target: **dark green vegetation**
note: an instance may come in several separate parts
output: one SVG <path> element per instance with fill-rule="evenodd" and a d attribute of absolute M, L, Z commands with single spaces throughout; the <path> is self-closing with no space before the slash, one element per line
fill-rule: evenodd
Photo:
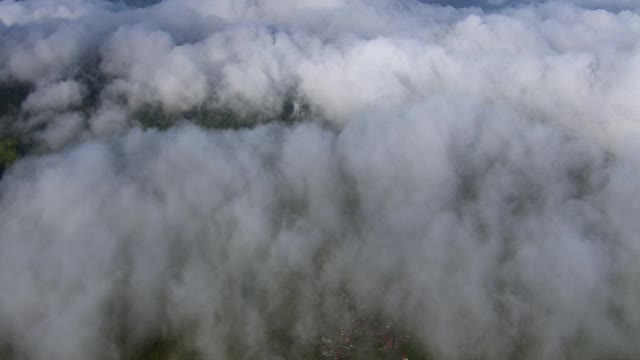
<path fill-rule="evenodd" d="M 252 111 L 242 114 L 225 107 L 204 104 L 185 111 L 168 111 L 160 104 L 147 104 L 139 108 L 130 110 L 131 125 L 149 129 L 165 130 L 181 123 L 192 123 L 207 129 L 224 130 L 234 130 L 250 128 L 266 123 L 273 122 L 292 124 L 311 114 L 310 107 L 294 97 L 284 100 L 280 109 L 266 115 L 257 111 Z M 39 143 L 38 134 L 46 131 L 51 124 L 47 118 L 57 116 L 56 112 L 47 113 L 36 121 L 32 121 L 33 114 L 21 107 L 30 93 L 35 90 L 34 85 L 13 80 L 0 82 L 0 179 L 8 167 L 20 157 L 36 154 L 42 154 L 50 151 Z M 101 105 L 101 94 L 109 81 L 99 69 L 100 58 L 87 59 L 84 65 L 70 71 L 69 78 L 81 83 L 85 91 L 82 103 L 63 110 L 81 114 L 86 120 L 90 118 Z M 85 130 L 89 131 L 89 119 Z M 145 3 L 152 3 L 155 1 L 146 1 Z"/>
<path fill-rule="evenodd" d="M 331 348 L 326 347 L 329 337 L 322 337 L 311 343 L 298 343 L 293 336 L 283 329 L 277 329 L 278 325 L 274 326 L 266 335 L 267 341 L 267 349 L 252 349 L 243 347 L 243 338 L 227 339 L 224 358 L 235 359 L 250 359 L 261 360 L 266 353 L 279 356 L 285 359 L 301 359 L 320 360 L 324 359 L 359 360 L 400 360 L 403 356 L 412 360 L 428 360 L 432 358 L 415 341 L 408 337 L 398 340 L 392 349 L 386 348 L 382 338 L 378 338 L 372 334 L 363 334 L 350 345 L 338 344 L 339 332 L 330 335 L 335 337 L 329 341 L 335 341 L 335 346 Z M 122 349 L 122 360 L 200 360 L 204 358 L 189 350 L 185 343 L 171 338 L 163 337 L 155 337 L 140 344 Z"/>
<path fill-rule="evenodd" d="M 4 344 L 0 343 L 0 360 L 11 360 L 15 358 L 17 357 L 13 354 L 13 350 L 12 347 L 8 344 Z"/>
<path fill-rule="evenodd" d="M 264 339 L 259 348 L 249 343 L 246 325 L 233 322 L 225 322 L 225 339 L 212 339 L 212 344 L 216 343 L 221 345 L 217 359 L 234 359 L 261 360 L 266 358 L 324 360 L 401 360 L 403 356 L 412 360 L 428 360 L 433 359 L 404 331 L 394 326 L 390 328 L 386 326 L 390 322 L 357 313 L 341 314 L 351 319 L 346 321 L 342 317 L 330 324 L 326 324 L 327 319 L 318 319 L 322 331 L 308 339 L 302 339 L 294 330 L 297 319 L 293 310 L 298 306 L 295 299 L 291 299 L 271 309 L 265 309 L 266 326 L 256 335 Z M 115 315 L 113 321 L 117 328 L 113 336 L 114 346 L 104 359 L 133 360 L 203 360 L 211 358 L 197 353 L 194 349 L 189 329 L 182 329 L 180 333 L 159 331 L 156 335 L 147 336 L 143 339 L 133 340 L 123 324 L 118 321 L 119 316 Z M 20 354 L 12 345 L 0 343 L 0 360 L 29 359 L 28 355 Z M 386 343 L 388 336 L 395 338 L 393 348 L 389 348 Z M 327 338 L 331 340 L 335 347 L 327 347 Z M 345 341 L 345 336 L 349 336 L 350 340 Z M 345 351 L 336 352 L 340 348 Z"/>
<path fill-rule="evenodd" d="M 147 105 L 133 114 L 133 118 L 145 129 L 150 128 L 162 130 L 166 130 L 178 122 L 183 119 L 187 119 L 205 128 L 214 129 L 238 129 L 251 127 L 252 123 L 246 122 L 238 121 L 237 115 L 228 110 L 220 109 L 213 110 L 199 109 L 178 113 L 167 113 L 159 106 Z"/>
<path fill-rule="evenodd" d="M 125 4 L 129 6 L 136 7 L 144 7 L 153 5 L 158 3 L 162 0 L 124 0 Z"/>
<path fill-rule="evenodd" d="M 195 360 L 199 358 L 192 352 L 185 350 L 177 340 L 161 337 L 157 337 L 148 340 L 137 346 L 123 350 L 122 355 L 122 360 L 167 360 L 171 359 L 180 360 Z"/>
<path fill-rule="evenodd" d="M 18 145 L 18 141 L 13 138 L 7 138 L 3 139 L 0 139 L 0 167 L 4 167 L 9 165 L 17 159 L 18 155 L 18 151 L 17 149 Z"/>
<path fill-rule="evenodd" d="M 22 103 L 32 90 L 31 85 L 17 82 L 8 82 L 6 83 L 0 82 L 0 118 L 9 114 L 18 112 Z"/>
<path fill-rule="evenodd" d="M 260 124 L 271 122 L 279 122 L 287 124 L 291 124 L 300 121 L 302 117 L 310 113 L 309 107 L 305 105 L 300 106 L 295 104 L 294 100 L 290 99 L 284 102 L 279 113 L 266 117 L 259 114 L 249 114 L 241 115 L 229 109 L 203 106 L 181 112 L 167 112 L 159 105 L 146 105 L 134 112 L 132 118 L 144 128 L 150 128 L 162 130 L 166 130 L 180 121 L 187 121 L 207 129 L 213 129 L 222 130 L 231 129 L 235 130 L 255 127 Z"/>
<path fill-rule="evenodd" d="M 270 346 L 268 352 L 272 355 L 278 355 L 285 359 L 332 360 L 330 359 L 353 360 L 401 360 L 403 355 L 412 360 L 427 360 L 431 359 L 418 345 L 410 341 L 402 343 L 396 350 L 388 351 L 383 349 L 361 348 L 354 348 L 348 349 L 338 356 L 331 354 L 323 353 L 323 345 L 320 340 L 315 344 L 303 346 L 293 343 L 290 337 L 274 331 L 268 335 Z M 195 352 L 186 350 L 183 344 L 173 339 L 158 337 L 149 340 L 133 348 L 123 351 L 121 359 L 126 360 L 203 360 Z M 264 354 L 258 351 L 252 354 L 246 349 L 234 348 L 233 346 L 227 349 L 226 359 L 251 359 L 260 360 Z M 12 356 L 0 357 L 4 360 L 12 360 Z"/>
<path fill-rule="evenodd" d="M 2 138 L 0 141 L 0 178 L 1 178 L 6 168 L 12 164 L 13 162 L 17 160 L 19 155 L 18 150 L 18 143 L 17 139 L 13 138 Z"/>

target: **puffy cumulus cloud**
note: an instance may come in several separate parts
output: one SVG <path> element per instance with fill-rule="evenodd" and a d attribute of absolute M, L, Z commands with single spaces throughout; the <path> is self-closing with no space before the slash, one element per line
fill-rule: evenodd
<path fill-rule="evenodd" d="M 629 9 L 636 9 L 640 8 L 640 2 L 636 0 L 612 0 L 608 1 L 600 0 L 568 0 L 568 2 L 584 7 L 592 9 L 601 9 L 609 11 L 621 11 Z M 544 2 L 539 0 L 536 2 Z"/>
<path fill-rule="evenodd" d="M 188 126 L 162 132 L 136 130 L 121 138 L 85 144 L 65 152 L 19 162 L 3 181 L 1 228 L 2 330 L 13 341 L 15 353 L 28 358 L 74 359 L 117 356 L 123 331 L 130 347 L 154 336 L 176 336 L 184 347 L 204 358 L 298 356 L 351 314 L 337 298 L 344 291 L 360 306 L 392 320 L 438 358 L 525 356 L 533 358 L 568 358 L 635 357 L 639 350 L 635 340 L 639 324 L 635 235 L 625 232 L 626 207 L 618 207 L 621 190 L 630 204 L 639 192 L 616 184 L 629 178 L 603 147 L 556 126 L 534 121 L 501 106 L 487 106 L 474 100 L 442 97 L 405 108 L 365 114 L 338 131 L 307 123 L 294 126 L 268 125 L 245 131 L 212 132 Z M 278 349 L 271 337 L 275 331 L 293 340 L 288 349 Z"/>
<path fill-rule="evenodd" d="M 41 88 L 56 82 L 74 80 L 92 87 L 93 101 L 119 104 L 134 112 L 147 106 L 158 106 L 170 113 L 180 113 L 196 108 L 228 109 L 245 119 L 276 118 L 286 102 L 310 106 L 313 113 L 340 124 L 367 108 L 383 105 L 393 106 L 443 93 L 475 96 L 490 101 L 504 101 L 573 124 L 591 123 L 576 118 L 610 118 L 605 112 L 617 110 L 621 97 L 609 94 L 627 93 L 632 100 L 636 91 L 632 85 L 621 81 L 634 71 L 639 17 L 632 11 L 613 13 L 602 10 L 587 10 L 568 3 L 559 2 L 509 8 L 489 13 L 476 9 L 456 9 L 406 1 L 297 2 L 292 4 L 263 0 L 256 2 L 165 2 L 143 9 L 103 9 L 74 20 L 36 21 L 25 26 L 5 28 L 2 45 L 5 50 L 0 69 L 5 79 L 39 83 Z M 636 116 L 637 109 L 630 103 L 627 119 Z"/>
<path fill-rule="evenodd" d="M 48 85 L 29 94 L 23 103 L 23 107 L 30 112 L 36 112 L 49 110 L 64 109 L 72 106 L 76 106 L 80 105 L 83 99 L 83 88 L 81 84 L 76 81 L 69 80 Z"/>
<path fill-rule="evenodd" d="M 81 26 L 74 24 L 67 27 L 54 30 L 45 34 L 41 31 L 25 35 L 26 39 L 18 34 L 19 38 L 14 38 L 10 27 L 9 28 L 4 48 L 7 52 L 5 74 L 20 81 L 35 82 L 45 78 L 57 79 L 66 77 L 69 69 L 76 65 L 84 53 L 83 49 L 86 44 L 86 34 Z"/>
<path fill-rule="evenodd" d="M 478 7 L 487 10 L 494 10 L 510 6 L 517 6 L 530 5 L 548 2 L 548 0 L 419 0 L 426 3 L 437 4 L 461 8 L 466 7 Z M 636 9 L 640 7 L 640 2 L 637 0 L 559 0 L 561 1 L 574 4 L 591 9 L 603 9 L 609 11 L 621 11 L 627 9 Z"/>
<path fill-rule="evenodd" d="M 98 110 L 91 114 L 89 121 L 90 132 L 99 136 L 117 133 L 121 132 L 131 126 L 129 123 L 130 119 L 129 115 L 126 109 L 116 104 L 106 102 L 102 104 Z"/>
<path fill-rule="evenodd" d="M 0 190 L 0 357 L 23 359 L 125 359 L 159 355 L 180 358 L 313 358 L 319 356 L 321 337 L 334 337 L 364 316 L 393 322 L 396 333 L 409 334 L 411 347 L 438 359 L 495 358 L 560 359 L 638 358 L 640 313 L 638 214 L 640 199 L 638 145 L 640 110 L 640 15 L 634 0 L 605 4 L 596 1 L 490 2 L 492 6 L 459 8 L 409 0 L 255 1 L 166 1 L 144 8 L 85 0 L 0 2 L 1 135 L 24 156 L 5 171 Z"/>
<path fill-rule="evenodd" d="M 8 0 L 0 3 L 0 21 L 6 25 L 26 24 L 48 19 L 77 19 L 105 6 L 98 1 L 70 0 L 57 1 L 51 0 L 21 1 L 13 0 Z"/>
<path fill-rule="evenodd" d="M 176 47 L 169 34 L 161 31 L 149 31 L 141 29 L 132 29 L 122 28 L 117 31 L 106 47 L 107 55 L 103 64 L 103 68 L 106 74 L 119 78 L 111 86 L 111 91 L 126 94 L 127 101 L 135 106 L 157 100 L 170 109 L 187 109 L 203 102 L 209 93 L 206 78 L 194 63 L 190 55 L 189 46 Z"/>
<path fill-rule="evenodd" d="M 35 137 L 48 147 L 48 149 L 56 150 L 61 148 L 70 142 L 81 133 L 84 123 L 84 118 L 80 113 L 74 112 L 60 114 L 48 119 L 44 129 L 36 131 Z"/>

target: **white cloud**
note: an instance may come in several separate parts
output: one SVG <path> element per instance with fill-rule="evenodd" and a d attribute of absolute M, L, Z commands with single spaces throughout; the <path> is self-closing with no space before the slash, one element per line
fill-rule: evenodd
<path fill-rule="evenodd" d="M 142 9 L 87 1 L 0 2 L 0 82 L 21 81 L 33 87 L 18 113 L 3 117 L 2 129 L 10 129 L 34 152 L 9 167 L 0 185 L 0 343 L 9 342 L 22 359 L 120 358 L 123 346 L 131 350 L 158 336 L 172 338 L 204 358 L 305 358 L 303 351 L 353 316 L 340 296 L 346 291 L 357 307 L 391 320 L 438 359 L 509 358 L 521 351 L 533 359 L 638 357 L 637 335 L 640 330 L 637 223 L 640 189 L 637 185 L 640 78 L 640 17 L 635 2 L 548 2 L 486 9 L 443 7 L 410 0 L 298 1 L 167 1 Z M 252 130 L 201 129 L 178 117 L 231 114 L 225 121 L 254 122 Z M 140 129 L 137 111 L 160 108 L 179 125 L 166 131 Z M 288 105 L 300 118 L 292 124 L 277 120 Z M 293 343 L 287 350 L 273 345 L 276 331 Z"/>
<path fill-rule="evenodd" d="M 73 106 L 78 106 L 82 102 L 84 90 L 81 84 L 76 81 L 68 80 L 53 84 L 48 84 L 44 87 L 32 92 L 25 100 L 22 106 L 26 110 L 33 112 L 64 109 Z"/>

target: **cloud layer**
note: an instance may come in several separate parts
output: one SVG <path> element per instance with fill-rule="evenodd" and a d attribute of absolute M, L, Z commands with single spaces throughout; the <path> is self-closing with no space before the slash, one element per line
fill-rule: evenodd
<path fill-rule="evenodd" d="M 6 0 L 0 3 L 0 95 L 1 136 L 19 140 L 24 154 L 0 179 L 0 359 L 129 359 L 160 338 L 178 358 L 251 359 L 311 358 L 322 336 L 332 336 L 351 322 L 355 310 L 390 321 L 435 359 L 569 359 L 636 358 L 640 353 L 639 230 L 636 216 L 640 202 L 638 143 L 640 112 L 640 3 L 583 1 L 488 4 L 493 6 L 460 8 L 407 0 L 202 1 L 168 0 L 143 8 L 91 0 Z"/>

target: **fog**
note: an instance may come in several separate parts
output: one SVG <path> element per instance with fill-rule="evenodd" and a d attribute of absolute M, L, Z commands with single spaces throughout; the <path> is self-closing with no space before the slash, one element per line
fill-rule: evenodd
<path fill-rule="evenodd" d="M 0 0 L 0 180 L 0 359 L 246 359 L 319 359 L 321 338 L 334 338 L 361 316 L 378 318 L 409 338 L 419 357 L 433 359 L 634 359 L 640 357 L 640 181 L 640 1 L 514 1 L 321 0 L 167 0 L 142 4 L 91 0 Z M 355 352 L 351 357 L 377 358 Z"/>

